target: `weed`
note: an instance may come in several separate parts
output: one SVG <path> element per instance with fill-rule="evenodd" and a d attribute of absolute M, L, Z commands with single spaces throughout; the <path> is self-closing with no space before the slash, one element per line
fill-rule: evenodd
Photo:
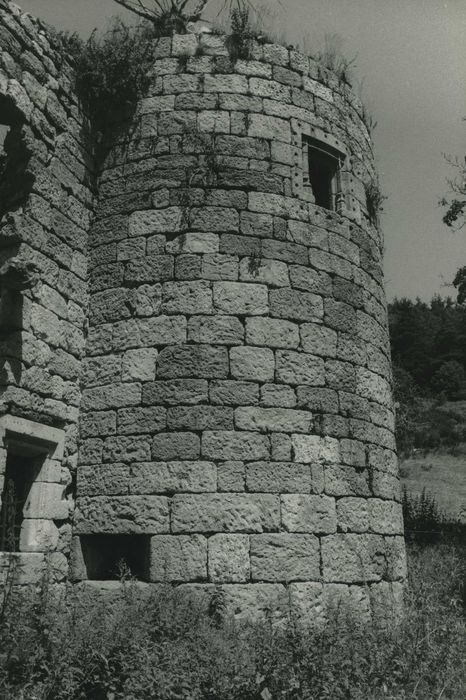
<path fill-rule="evenodd" d="M 356 56 L 350 59 L 346 58 L 342 50 L 343 40 L 338 34 L 326 34 L 324 40 L 324 46 L 322 50 L 317 53 L 316 59 L 321 63 L 329 70 L 333 72 L 338 76 L 340 80 L 351 86 L 353 79 L 352 72 L 354 68 L 357 57 Z"/>
<path fill-rule="evenodd" d="M 378 226 L 379 222 L 379 218 L 383 203 L 387 198 L 381 191 L 378 179 L 374 177 L 367 183 L 365 183 L 365 187 L 366 203 L 369 221 L 373 226 Z"/>
<path fill-rule="evenodd" d="M 4 699 L 66 700 L 144 698 L 208 700 L 257 700 L 267 698 L 294 700 L 318 698 L 324 700 L 434 698 L 461 700 L 466 695 L 466 627 L 462 604 L 466 565 L 464 545 L 409 546 L 409 584 L 405 601 L 405 619 L 399 624 L 354 626 L 354 621 L 339 614 L 331 615 L 326 626 L 318 632 L 292 620 L 276 625 L 270 612 L 262 621 L 242 623 L 226 615 L 220 588 L 199 597 L 163 585 L 150 592 L 133 581 L 126 582 L 124 593 L 102 598 L 84 588 L 69 588 L 65 595 L 58 595 L 52 585 L 46 596 L 17 594 L 10 599 L 4 618 L 0 620 L 0 696 Z"/>

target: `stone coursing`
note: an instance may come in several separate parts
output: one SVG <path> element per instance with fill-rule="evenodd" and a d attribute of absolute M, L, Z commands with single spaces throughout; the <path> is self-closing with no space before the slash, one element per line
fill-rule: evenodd
<path fill-rule="evenodd" d="M 48 107 L 31 106 L 31 115 L 40 111 L 34 135 L 38 150 L 43 151 L 42 139 L 53 154 L 40 167 L 43 189 L 27 198 L 37 205 L 20 216 L 32 217 L 49 251 L 32 250 L 28 259 L 45 260 L 50 280 L 39 299 L 32 301 L 31 344 L 35 349 L 27 363 L 42 382 L 37 400 L 35 385 L 8 387 L 11 394 L 56 407 L 68 433 L 65 464 L 75 459 L 77 413 L 80 424 L 72 576 L 76 580 L 87 579 L 80 538 L 94 534 L 132 534 L 149 538 L 148 583 L 177 583 L 199 596 L 220 585 L 232 610 L 247 616 L 267 609 L 291 610 L 299 617 L 321 619 L 329 607 L 344 599 L 363 616 L 399 607 L 406 564 L 395 444 L 385 293 L 382 285 L 382 235 L 369 220 L 364 187 L 375 175 L 370 136 L 362 119 L 362 105 L 336 76 L 298 52 L 277 45 L 254 45 L 251 60 L 230 61 L 223 37 L 190 35 L 157 40 L 153 76 L 147 97 L 140 99 L 131 123 L 109 151 L 96 183 L 95 217 L 89 227 L 89 191 L 83 184 L 86 174 L 81 122 L 75 99 L 60 87 L 61 121 L 47 138 L 39 132 Z M 303 138 L 325 139 L 344 155 L 340 175 L 343 197 L 335 212 L 316 206 L 305 191 L 306 165 L 303 164 Z M 7 5 L 2 9 L 1 30 L 21 42 L 31 22 Z M 44 94 L 56 110 L 60 103 L 53 89 L 61 85 L 63 73 L 53 82 L 48 68 Z M 2 94 L 27 84 L 24 74 L 17 80 L 19 53 Z M 50 164 L 66 172 L 66 187 Z M 89 323 L 86 347 L 83 349 L 83 325 Z"/>

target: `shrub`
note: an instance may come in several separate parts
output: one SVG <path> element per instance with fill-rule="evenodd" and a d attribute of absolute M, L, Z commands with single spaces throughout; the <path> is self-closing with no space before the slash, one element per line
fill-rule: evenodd
<path fill-rule="evenodd" d="M 195 604 L 177 590 L 162 586 L 150 595 L 133 582 L 124 583 L 120 597 L 91 601 L 78 589 L 69 590 L 66 600 L 59 596 L 52 585 L 43 594 L 11 595 L 0 621 L 0 695 L 3 700 L 33 699 L 38 700 L 127 700 L 143 698 L 166 700 L 264 700 L 271 697 L 286 700 L 378 700 L 416 698 L 462 699 L 466 693 L 466 629 L 461 607 L 461 588 L 465 572 L 465 547 L 449 545 L 420 547 L 411 545 L 409 561 L 409 585 L 406 596 L 405 621 L 398 627 L 392 623 L 385 630 L 368 625 L 359 630 L 340 619 L 332 621 L 320 633 L 290 623 L 274 626 L 271 615 L 261 622 L 245 624 L 224 617 L 224 606 L 218 591 L 209 602 Z"/>

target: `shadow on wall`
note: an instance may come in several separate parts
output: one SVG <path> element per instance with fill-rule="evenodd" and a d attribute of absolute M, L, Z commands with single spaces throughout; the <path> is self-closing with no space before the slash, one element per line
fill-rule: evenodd
<path fill-rule="evenodd" d="M 23 129 L 24 121 L 23 116 L 10 97 L 0 96 L 0 341 L 1 345 L 0 362 L 0 390 L 11 381 L 13 375 L 15 382 L 20 382 L 22 353 L 21 340 L 21 333 L 23 326 L 23 290 L 28 288 L 35 271 L 31 266 L 16 259 L 19 248 L 19 241 L 15 231 L 15 227 L 8 215 L 18 210 L 25 204 L 34 184 L 34 174 L 28 169 L 32 153 L 27 144 Z"/>

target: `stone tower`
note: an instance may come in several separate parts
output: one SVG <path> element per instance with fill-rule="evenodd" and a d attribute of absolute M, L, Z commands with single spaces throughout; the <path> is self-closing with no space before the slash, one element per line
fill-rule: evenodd
<path fill-rule="evenodd" d="M 187 35 L 157 40 L 150 90 L 110 148 L 91 197 L 92 172 L 83 117 L 70 87 L 69 66 L 60 61 L 37 24 L 7 3 L 0 3 L 0 37 L 9 37 L 0 71 L 0 105 L 8 105 L 6 152 L 26 147 L 24 174 L 32 173 L 19 208 L 15 201 L 0 221 L 4 278 L 28 278 L 2 287 L 2 312 L 12 293 L 23 301 L 22 319 L 2 339 L 8 350 L 3 391 L 4 468 L 12 474 L 23 454 L 41 468 L 29 468 L 26 489 L 38 496 L 23 519 L 18 543 L 25 582 L 31 581 L 49 556 L 58 580 L 103 581 L 116 578 L 121 558 L 142 581 L 153 584 L 169 582 L 202 594 L 220 586 L 228 606 L 237 614 L 255 615 L 266 609 L 319 619 L 335 601 L 350 604 L 362 616 L 381 614 L 400 604 L 405 565 L 398 471 L 395 450 L 387 317 L 381 267 L 383 247 L 373 202 L 375 175 L 371 142 L 359 101 L 338 77 L 299 52 L 275 44 L 253 45 L 250 60 L 231 61 L 224 37 Z M 21 50 L 26 38 L 32 47 L 26 61 Z"/>

